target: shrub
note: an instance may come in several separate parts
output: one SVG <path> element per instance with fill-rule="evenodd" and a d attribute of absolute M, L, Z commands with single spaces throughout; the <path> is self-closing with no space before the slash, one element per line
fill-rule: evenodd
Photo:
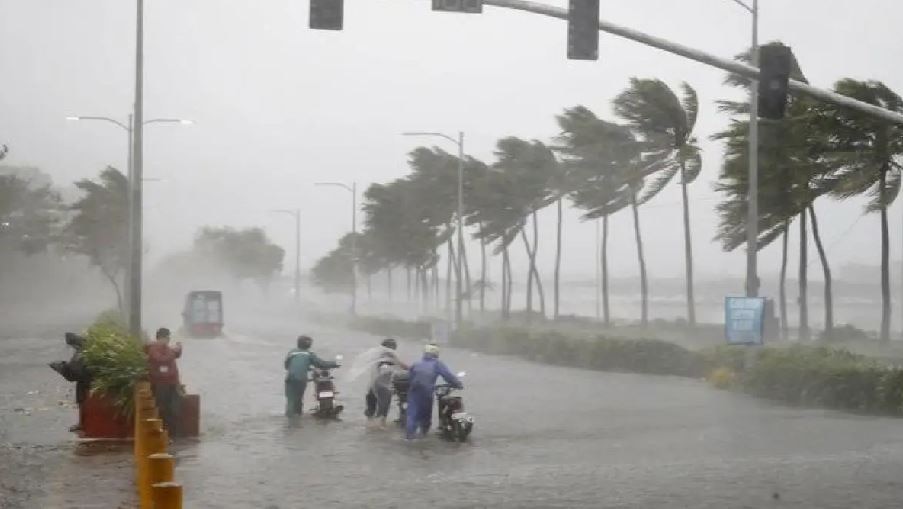
<path fill-rule="evenodd" d="M 885 366 L 872 359 L 840 349 L 797 345 L 786 348 L 774 348 L 761 350 L 753 363 L 742 376 L 742 389 L 755 395 L 799 405 L 814 406 L 863 412 L 897 415 L 903 414 L 903 371 Z"/>
<path fill-rule="evenodd" d="M 796 405 L 815 406 L 861 412 L 895 415 L 903 415 L 903 369 L 885 366 L 873 359 L 844 350 L 822 346 L 799 345 L 750 349 L 742 346 L 719 345 L 698 352 L 661 340 L 615 338 L 576 331 L 542 330 L 513 327 L 472 328 L 467 326 L 456 332 L 451 339 L 453 345 L 493 354 L 517 355 L 536 362 L 604 371 L 617 371 L 690 377 L 706 377 L 714 387 L 736 389 L 761 397 Z M 406 322 L 394 319 L 368 318 L 357 320 L 356 325 L 374 333 L 420 338 L 428 336 L 429 326 L 427 322 Z"/>
<path fill-rule="evenodd" d="M 147 361 L 141 343 L 129 335 L 127 330 L 118 314 L 102 313 L 86 332 L 86 345 L 83 353 L 86 366 L 92 375 L 92 393 L 100 394 L 111 399 L 120 412 L 126 415 L 131 415 L 135 381 L 147 376 Z"/>
<path fill-rule="evenodd" d="M 718 367 L 709 374 L 706 380 L 716 388 L 721 389 L 728 389 L 734 387 L 737 381 L 737 376 L 735 372 L 725 367 Z"/>
<path fill-rule="evenodd" d="M 394 318 L 370 317 L 358 317 L 352 323 L 352 327 L 358 330 L 362 330 L 377 335 L 410 339 L 425 339 L 431 336 L 431 327 L 429 322 L 419 321 L 412 322 Z"/>
<path fill-rule="evenodd" d="M 867 331 L 848 324 L 844 324 L 833 328 L 832 332 L 824 331 L 820 334 L 819 339 L 826 342 L 839 341 L 866 341 L 872 339 Z"/>
<path fill-rule="evenodd" d="M 745 367 L 748 348 L 744 346 L 726 345 L 720 345 L 702 350 L 699 354 L 707 372 L 711 372 L 720 368 L 725 368 L 735 373 L 742 372 Z"/>
<path fill-rule="evenodd" d="M 658 340 L 635 340 L 565 333 L 556 331 L 531 330 L 522 328 L 507 327 L 492 329 L 475 329 L 463 330 L 454 336 L 453 344 L 490 353 L 516 355 L 538 362 L 591 369 L 685 376 L 702 376 L 704 365 L 698 355 L 678 345 Z"/>

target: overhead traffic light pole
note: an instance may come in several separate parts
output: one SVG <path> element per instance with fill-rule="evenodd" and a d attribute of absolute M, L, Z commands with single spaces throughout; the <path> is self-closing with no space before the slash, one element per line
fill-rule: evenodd
<path fill-rule="evenodd" d="M 741 62 L 716 56 L 676 43 L 606 21 L 600 20 L 598 24 L 600 31 L 609 33 L 726 71 L 740 75 L 750 79 L 759 79 L 759 71 L 757 67 Z M 903 115 L 829 90 L 818 88 L 796 80 L 789 80 L 789 88 L 793 91 L 830 103 L 854 109 L 868 115 L 894 123 L 903 124 Z M 489 5 L 545 15 L 551 17 L 568 20 L 568 9 L 526 0 L 483 0 L 484 5 Z"/>

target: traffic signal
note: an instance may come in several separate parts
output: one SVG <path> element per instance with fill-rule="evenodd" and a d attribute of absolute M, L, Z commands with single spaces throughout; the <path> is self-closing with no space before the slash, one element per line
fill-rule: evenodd
<path fill-rule="evenodd" d="M 437 11 L 472 13 L 477 14 L 483 12 L 483 0 L 432 0 L 432 10 Z"/>
<path fill-rule="evenodd" d="M 343 14 L 344 0 L 310 0 L 309 25 L 310 29 L 331 30 L 342 30 L 343 26 Z"/>
<path fill-rule="evenodd" d="M 568 21 L 568 59 L 581 60 L 598 60 L 599 27 L 599 0 L 569 0 Z"/>
<path fill-rule="evenodd" d="M 770 44 L 759 48 L 759 59 L 760 75 L 758 84 L 759 116 L 764 118 L 778 120 L 784 118 L 788 94 L 788 86 L 793 60 L 793 56 L 790 48 L 781 44 Z"/>

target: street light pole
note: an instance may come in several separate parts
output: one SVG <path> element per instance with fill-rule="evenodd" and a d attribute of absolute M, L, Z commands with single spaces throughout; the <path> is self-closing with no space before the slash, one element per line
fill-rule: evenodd
<path fill-rule="evenodd" d="M 758 297 L 759 285 L 757 266 L 758 218 L 758 153 L 759 149 L 758 140 L 758 81 L 753 79 L 750 83 L 749 145 L 748 192 L 747 243 L 747 262 L 746 293 L 747 297 Z M 753 0 L 752 7 L 747 6 L 752 16 L 752 33 L 751 66 L 759 68 L 758 28 L 758 0 Z"/>
<path fill-rule="evenodd" d="M 127 157 L 127 172 L 128 192 L 127 196 L 128 214 L 129 247 L 132 245 L 132 225 L 134 222 L 133 214 L 134 210 L 131 204 L 132 183 L 134 180 L 133 158 L 134 140 L 134 113 L 128 114 L 127 135 L 128 142 Z M 129 314 L 131 310 L 131 275 L 133 272 L 132 261 L 132 257 L 129 255 L 126 265 L 126 276 L 123 282 Z M 126 316 L 126 323 L 130 323 L 127 314 Z M 122 309 L 119 313 L 122 314 Z"/>
<path fill-rule="evenodd" d="M 136 0 L 137 13 L 136 26 L 136 46 L 134 114 L 132 159 L 133 163 L 131 186 L 129 242 L 130 246 L 129 279 L 129 330 L 133 337 L 141 338 L 142 256 L 143 233 L 142 227 L 143 129 L 144 122 L 143 101 L 143 70 L 144 0 Z"/>
<path fill-rule="evenodd" d="M 293 216 L 295 220 L 295 263 L 294 286 L 294 297 L 296 302 L 300 300 L 300 209 L 290 210 L 286 209 L 273 210 L 275 212 L 287 214 Z"/>
<path fill-rule="evenodd" d="M 457 226 L 458 252 L 454 262 L 456 269 L 456 286 L 455 329 L 460 328 L 463 312 L 463 267 L 462 265 L 464 252 L 463 215 L 463 184 L 464 162 L 464 131 L 459 131 L 457 139 L 443 133 L 435 132 L 405 132 L 401 135 L 408 136 L 422 136 L 441 137 L 457 145 L 458 149 L 457 204 Z"/>
<path fill-rule="evenodd" d="M 134 115 L 130 114 L 125 124 L 115 119 L 102 116 L 70 116 L 65 119 L 72 121 L 103 121 L 114 125 L 126 131 L 128 143 L 127 152 L 127 170 L 128 184 L 127 195 L 128 207 L 129 255 L 126 265 L 126 276 L 123 283 L 128 307 L 125 313 L 126 320 L 130 325 L 134 309 L 132 305 L 132 283 L 135 273 L 134 259 L 135 225 L 140 223 L 140 205 L 137 218 L 134 200 L 136 183 L 135 160 L 135 148 L 136 142 L 135 133 L 140 127 Z M 140 126 L 156 123 L 176 123 L 184 125 L 190 125 L 194 122 L 186 119 L 166 118 L 158 118 L 141 122 Z M 152 179 L 140 178 L 141 182 Z M 140 273 L 140 259 L 137 271 Z M 140 236 L 141 232 L 136 232 Z"/>
<path fill-rule="evenodd" d="M 455 319 L 456 329 L 460 327 L 462 321 L 463 309 L 463 268 L 462 264 L 464 253 L 463 214 L 463 183 L 464 161 L 464 135 L 463 131 L 459 131 L 458 140 L 458 149 L 457 202 L 457 224 L 458 252 L 456 258 L 457 275 L 456 282 L 456 312 Z"/>
<path fill-rule="evenodd" d="M 759 149 L 758 138 L 758 80 L 753 78 L 749 85 L 749 104 L 750 102 L 748 145 L 748 188 L 747 192 L 746 249 L 747 253 L 745 293 L 747 297 L 758 297 L 759 283 L 757 266 L 758 256 L 757 250 L 758 246 L 758 153 Z M 758 29 L 758 0 L 753 0 L 751 5 L 742 0 L 731 0 L 752 14 L 752 40 L 750 54 L 750 65 L 758 70 L 759 64 Z"/>
<path fill-rule="evenodd" d="M 357 266 L 358 262 L 357 239 L 357 222 L 356 218 L 357 214 L 357 195 L 356 182 L 352 182 L 352 254 L 352 295 L 351 312 L 354 317 L 357 313 Z"/>
<path fill-rule="evenodd" d="M 347 184 L 339 182 L 318 182 L 313 185 L 320 186 L 327 186 L 340 187 L 348 191 L 352 194 L 352 216 L 351 259 L 352 266 L 351 275 L 352 280 L 351 289 L 351 312 L 352 316 L 357 316 L 357 264 L 358 260 L 357 245 L 357 191 L 356 182 L 352 182 L 350 186 Z"/>

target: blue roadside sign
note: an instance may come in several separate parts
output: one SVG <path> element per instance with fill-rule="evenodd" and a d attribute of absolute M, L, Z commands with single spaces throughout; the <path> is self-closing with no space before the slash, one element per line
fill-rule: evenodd
<path fill-rule="evenodd" d="M 765 299 L 760 297 L 725 297 L 725 335 L 728 344 L 737 345 L 763 345 L 763 331 L 765 308 Z"/>

